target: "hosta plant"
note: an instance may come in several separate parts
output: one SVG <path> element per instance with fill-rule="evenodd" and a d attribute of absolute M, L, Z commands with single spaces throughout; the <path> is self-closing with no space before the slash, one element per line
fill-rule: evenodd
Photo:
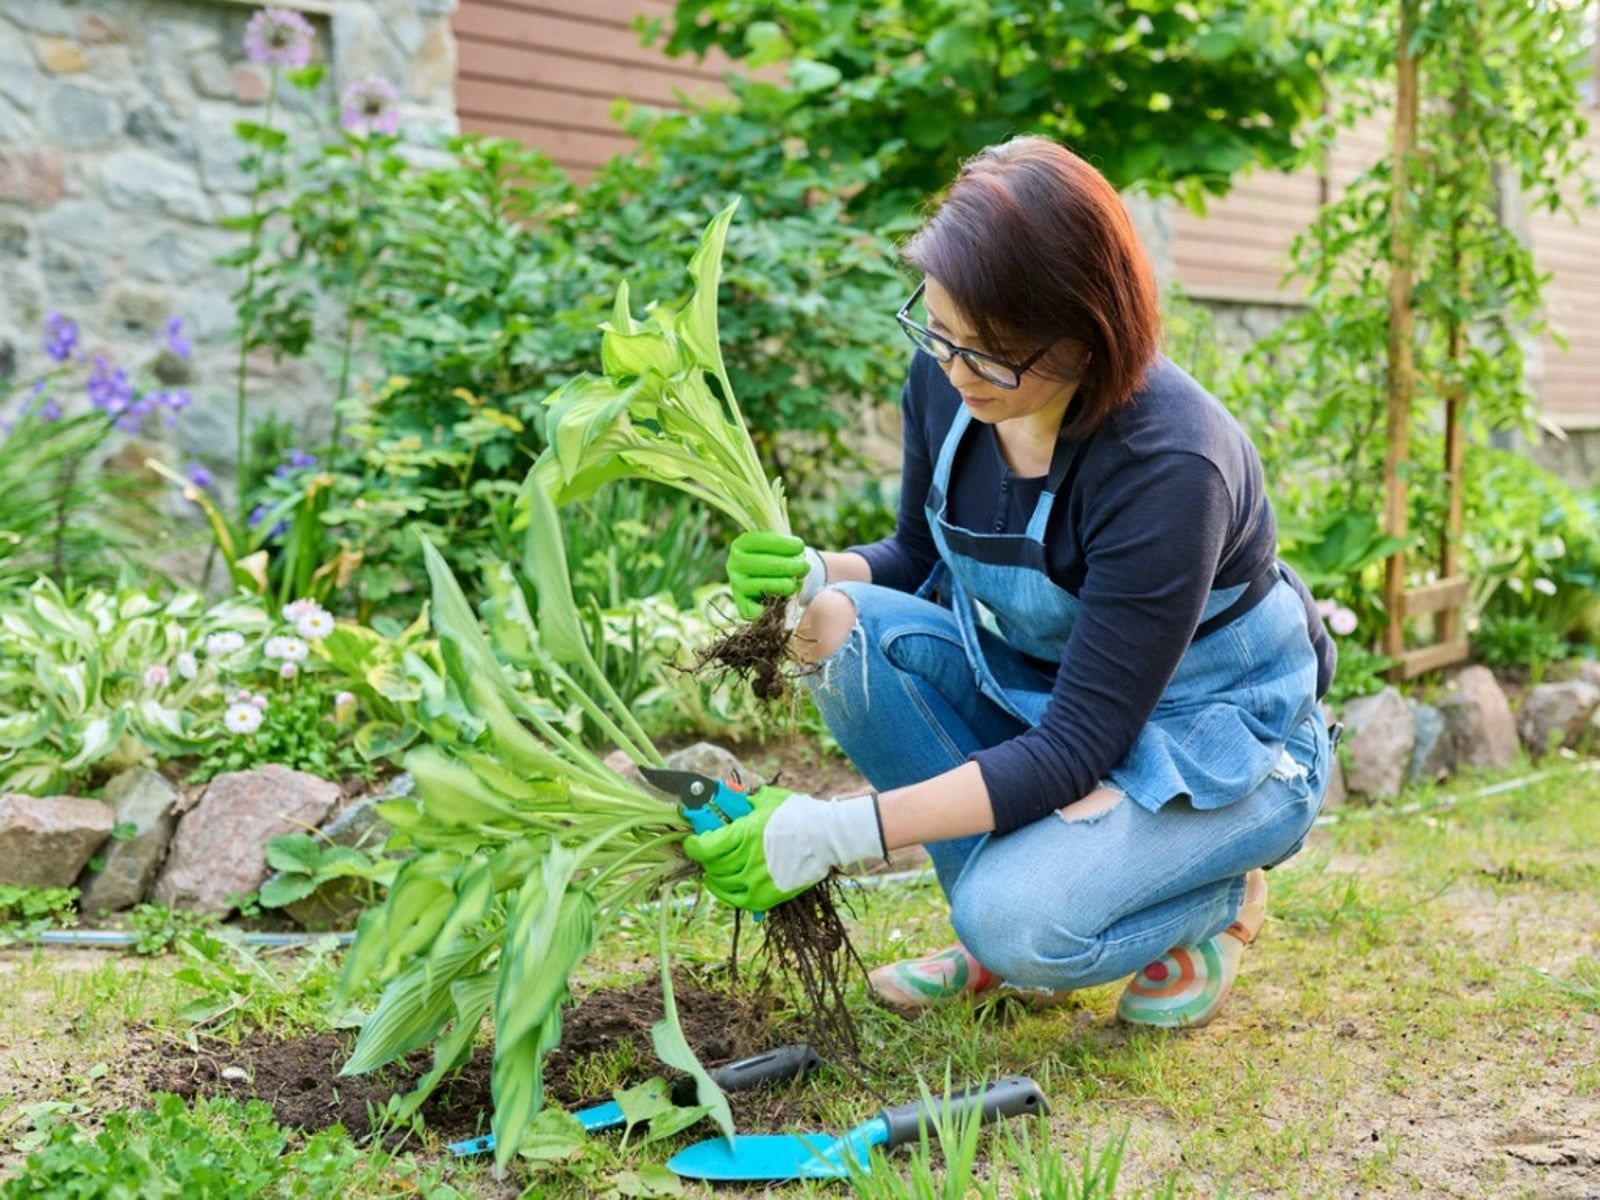
<path fill-rule="evenodd" d="M 615 774 L 573 731 L 577 712 L 635 761 L 660 765 L 660 757 L 597 663 L 573 599 L 554 506 L 531 483 L 522 494 L 527 540 L 520 575 L 501 562 L 486 569 L 481 623 L 443 558 L 430 543 L 424 549 L 432 587 L 431 618 L 444 670 L 436 674 L 413 662 L 422 686 L 417 718 L 424 738 L 405 758 L 416 785 L 411 796 L 379 807 L 396 832 L 389 848 L 411 850 L 381 906 L 362 915 L 344 980 L 350 993 L 374 981 L 383 988 L 343 1071 L 370 1071 L 422 1047 L 433 1046 L 433 1068 L 393 1110 L 408 1117 L 444 1076 L 466 1062 L 485 1016 L 494 1023 L 493 1119 L 499 1163 L 508 1162 L 523 1145 L 543 1104 L 542 1061 L 560 1041 L 569 978 L 622 911 L 643 901 L 662 900 L 695 870 L 678 849 L 689 830 L 670 803 Z M 683 1039 L 671 998 L 667 961 L 671 905 L 657 909 L 666 1015 L 653 1033 L 657 1052 L 667 1065 L 695 1076 L 718 1124 L 731 1132 L 729 1109 Z"/>
<path fill-rule="evenodd" d="M 207 609 L 199 594 L 185 592 L 163 600 L 144 590 L 92 591 L 72 603 L 52 581 L 41 578 L 14 602 L 0 607 L 0 732 L 0 790 L 48 794 L 89 773 L 197 753 L 221 732 L 225 708 L 217 682 L 221 662 L 241 658 L 271 623 L 266 613 L 246 602 L 230 600 Z M 205 647 L 210 636 L 228 632 L 228 655 L 209 655 Z"/>
<path fill-rule="evenodd" d="M 738 200 L 733 201 L 710 222 L 688 267 L 695 288 L 686 306 L 676 312 L 658 303 L 642 322 L 634 319 L 627 281 L 619 283 L 610 321 L 601 326 L 601 374 L 580 374 L 547 398 L 549 447 L 535 466 L 535 476 L 560 505 L 586 498 L 607 484 L 622 478 L 642 479 L 678 489 L 725 515 L 740 529 L 791 532 L 782 483 L 766 476 L 729 380 L 719 342 L 717 306 L 724 243 Z M 710 647 L 705 657 L 749 677 L 761 698 L 776 699 L 784 690 L 778 671 L 788 657 L 787 603 L 775 597 L 758 621 Z"/>

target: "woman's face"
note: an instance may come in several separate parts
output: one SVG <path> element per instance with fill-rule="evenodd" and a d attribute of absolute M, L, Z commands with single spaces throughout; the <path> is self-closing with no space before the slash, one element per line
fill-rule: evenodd
<path fill-rule="evenodd" d="M 1045 363 L 1036 364 L 1024 373 L 1017 389 L 1005 389 L 981 377 L 958 355 L 942 366 L 951 384 L 959 392 L 973 418 L 988 424 L 996 424 L 1021 418 L 1058 419 L 1065 411 L 1077 387 L 1077 381 L 1048 377 L 1040 372 Z M 977 341 L 973 328 L 937 280 L 927 276 L 923 298 L 930 330 L 958 346 L 993 353 Z"/>

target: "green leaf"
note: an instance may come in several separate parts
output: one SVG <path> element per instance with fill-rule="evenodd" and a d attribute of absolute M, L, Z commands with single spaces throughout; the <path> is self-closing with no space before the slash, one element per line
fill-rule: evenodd
<path fill-rule="evenodd" d="M 520 1155 L 531 1162 L 553 1162 L 571 1159 L 582 1151 L 587 1136 L 580 1121 L 570 1113 L 559 1109 L 545 1109 L 532 1118 L 523 1134 Z"/>
<path fill-rule="evenodd" d="M 710 1106 L 704 1105 L 683 1107 L 674 1107 L 652 1119 L 647 1136 L 641 1144 L 645 1145 L 671 1137 L 694 1125 L 711 1112 Z"/>
<path fill-rule="evenodd" d="M 789 81 L 796 91 L 805 94 L 836 88 L 841 83 L 843 76 L 839 69 L 829 64 L 809 59 L 798 59 L 791 63 L 787 73 Z"/>
<path fill-rule="evenodd" d="M 283 132 L 255 122 L 241 120 L 234 123 L 235 135 L 241 140 L 249 144 L 260 146 L 268 150 L 282 150 L 287 144 L 288 136 Z"/>
<path fill-rule="evenodd" d="M 266 844 L 265 857 L 269 866 L 278 871 L 300 872 L 310 875 L 316 872 L 322 856 L 321 847 L 311 836 L 303 834 L 273 836 Z"/>
<path fill-rule="evenodd" d="M 391 758 L 405 750 L 416 738 L 421 730 L 415 725 L 410 724 L 402 725 L 390 722 L 374 721 L 366 724 L 356 731 L 352 741 L 357 752 L 365 760 L 371 762 Z"/>
<path fill-rule="evenodd" d="M 689 272 L 695 283 L 695 290 L 688 304 L 674 321 L 677 337 L 690 349 L 699 365 L 725 379 L 719 339 L 717 305 L 724 247 L 729 227 L 740 201 L 736 198 L 720 211 L 708 226 L 690 263 Z"/>
<path fill-rule="evenodd" d="M 638 1124 L 649 1122 L 674 1108 L 665 1079 L 657 1075 L 633 1087 L 613 1092 L 614 1098 L 622 1112 L 629 1132 Z"/>
<path fill-rule="evenodd" d="M 588 646 L 573 593 L 564 544 L 555 506 L 530 472 L 517 501 L 527 520 L 522 563 L 524 575 L 535 585 L 538 607 L 538 632 L 542 643 L 559 662 L 569 663 L 583 660 L 588 654 Z"/>
<path fill-rule="evenodd" d="M 313 91 L 320 85 L 326 75 L 327 68 L 325 63 L 314 63 L 303 67 L 286 69 L 283 74 L 285 80 L 298 89 L 305 91 Z"/>
<path fill-rule="evenodd" d="M 669 932 L 671 906 L 664 895 L 658 907 L 658 955 L 663 995 L 663 1017 L 652 1026 L 652 1042 L 658 1056 L 664 1064 L 692 1077 L 696 1084 L 696 1095 L 731 1144 L 735 1134 L 730 1106 L 724 1093 L 700 1062 L 684 1036 L 676 1005 L 671 976 Z"/>
<path fill-rule="evenodd" d="M 281 908 L 307 897 L 314 893 L 319 885 L 317 879 L 301 874 L 283 874 L 269 879 L 261 886 L 258 897 L 263 908 Z"/>

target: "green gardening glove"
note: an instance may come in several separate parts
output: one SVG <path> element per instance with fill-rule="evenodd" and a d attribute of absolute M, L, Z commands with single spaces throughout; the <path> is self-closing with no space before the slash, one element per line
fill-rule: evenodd
<path fill-rule="evenodd" d="M 730 545 L 727 561 L 727 573 L 738 613 L 746 620 L 754 620 L 761 615 L 767 595 L 800 596 L 801 603 L 807 603 L 825 581 L 825 573 L 820 556 L 797 537 L 772 531 L 748 531 L 737 536 Z"/>
<path fill-rule="evenodd" d="M 776 787 L 763 787 L 751 795 L 752 811 L 713 831 L 689 837 L 683 844 L 686 856 L 702 866 L 705 888 L 729 905 L 754 912 L 766 912 L 825 878 L 832 869 L 885 854 L 875 793 L 830 802 Z"/>

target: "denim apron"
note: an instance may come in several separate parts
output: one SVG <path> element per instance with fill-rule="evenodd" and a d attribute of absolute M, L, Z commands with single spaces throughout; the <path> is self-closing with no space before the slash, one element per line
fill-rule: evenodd
<path fill-rule="evenodd" d="M 1185 797 L 1198 809 L 1221 808 L 1252 793 L 1274 769 L 1284 769 L 1284 742 L 1315 711 L 1316 663 L 1301 599 L 1275 562 L 1257 580 L 1210 592 L 1195 634 L 1147 723 L 1128 752 L 1103 780 L 1152 812 L 1174 798 Z M 963 405 L 940 448 L 926 504 L 927 518 L 942 560 L 918 595 L 946 592 L 979 691 L 1029 727 L 1041 722 L 1054 684 L 1054 673 L 1020 669 L 1014 655 L 985 653 L 996 638 L 1025 655 L 1060 664 L 1073 629 L 1080 601 L 1049 578 L 1043 538 L 1058 492 L 1088 441 L 1059 445 L 1043 490 L 1024 534 L 968 530 L 949 522 L 947 496 L 952 463 L 972 416 Z"/>

